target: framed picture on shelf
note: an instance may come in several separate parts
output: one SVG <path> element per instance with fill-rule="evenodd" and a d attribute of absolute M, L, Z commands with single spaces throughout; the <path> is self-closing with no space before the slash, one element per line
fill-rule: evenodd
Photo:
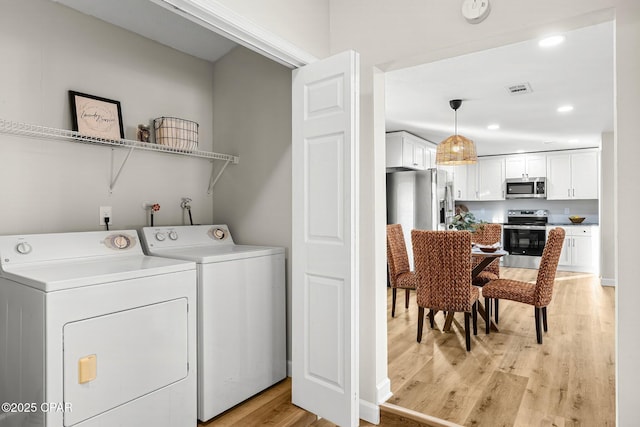
<path fill-rule="evenodd" d="M 69 91 L 72 121 L 73 130 L 87 136 L 112 140 L 124 139 L 124 132 L 120 102 L 113 100 L 74 91 Z"/>

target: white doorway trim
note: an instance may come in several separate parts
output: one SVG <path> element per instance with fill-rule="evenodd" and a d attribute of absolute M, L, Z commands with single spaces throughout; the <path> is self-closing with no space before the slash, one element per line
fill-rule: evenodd
<path fill-rule="evenodd" d="M 285 40 L 267 31 L 225 6 L 214 0 L 150 0 L 153 2 L 187 19 L 254 51 L 290 68 L 295 68 L 315 62 L 317 58 Z"/>

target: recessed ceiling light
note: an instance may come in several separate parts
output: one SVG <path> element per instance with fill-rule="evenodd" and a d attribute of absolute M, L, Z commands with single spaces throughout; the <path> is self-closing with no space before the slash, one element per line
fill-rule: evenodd
<path fill-rule="evenodd" d="M 565 41 L 565 36 L 559 35 L 554 35 L 556 36 L 552 36 L 544 38 L 539 41 L 539 46 L 544 48 L 556 46 L 560 44 Z"/>
<path fill-rule="evenodd" d="M 573 138 L 575 139 L 571 139 L 567 142 L 572 143 L 578 143 L 579 141 L 580 140 Z"/>
<path fill-rule="evenodd" d="M 557 108 L 557 112 L 564 113 L 572 111 L 575 108 L 571 105 L 564 105 Z"/>
<path fill-rule="evenodd" d="M 495 130 L 500 129 L 500 125 L 498 124 L 491 124 L 487 126 L 487 129 L 491 130 Z"/>
<path fill-rule="evenodd" d="M 526 151 L 522 149 L 518 149 L 520 150 L 516 150 L 516 153 L 523 153 Z"/>
<path fill-rule="evenodd" d="M 543 144 L 551 144 L 555 141 L 549 140 L 545 140 L 547 141 L 543 141 Z"/>

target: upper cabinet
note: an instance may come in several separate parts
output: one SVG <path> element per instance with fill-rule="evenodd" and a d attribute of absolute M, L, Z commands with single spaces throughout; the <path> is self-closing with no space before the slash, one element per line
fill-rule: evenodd
<path fill-rule="evenodd" d="M 409 133 L 404 131 L 392 132 L 386 134 L 386 168 L 404 168 L 418 170 L 424 170 L 432 167 L 435 162 L 435 146 L 427 141 Z"/>
<path fill-rule="evenodd" d="M 454 199 L 463 201 L 486 200 L 504 200 L 504 191 L 505 161 L 504 157 L 492 157 L 479 158 L 477 164 L 462 165 L 446 167 L 453 173 L 453 183 Z"/>
<path fill-rule="evenodd" d="M 505 188 L 505 157 L 500 156 L 496 157 L 483 157 L 478 159 L 477 168 L 477 187 L 476 194 L 477 200 L 504 200 L 505 196 L 504 192 Z"/>
<path fill-rule="evenodd" d="M 547 177 L 547 171 L 546 154 L 530 153 L 532 154 L 512 155 L 506 156 L 505 165 L 505 178 L 522 178 Z"/>
<path fill-rule="evenodd" d="M 598 152 L 594 150 L 579 150 L 569 153 L 547 154 L 547 199 L 552 200 L 581 199 L 598 199 L 598 193 L 599 172 L 598 161 Z"/>
<path fill-rule="evenodd" d="M 446 166 L 442 169 L 448 170 L 453 176 L 453 191 L 455 200 L 461 200 L 465 201 L 477 199 L 477 164 L 471 164 L 467 165 Z"/>

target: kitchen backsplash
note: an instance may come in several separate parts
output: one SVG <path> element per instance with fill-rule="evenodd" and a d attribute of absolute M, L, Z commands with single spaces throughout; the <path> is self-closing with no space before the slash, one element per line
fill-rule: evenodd
<path fill-rule="evenodd" d="M 572 215 L 584 216 L 586 218 L 583 224 L 599 224 L 598 207 L 598 200 L 551 200 L 529 199 L 520 199 L 518 200 L 490 201 L 466 201 L 456 202 L 456 205 L 465 205 L 475 216 L 479 220 L 498 223 L 505 223 L 508 210 L 520 209 L 525 210 L 545 209 L 549 211 L 549 223 L 554 224 L 559 224 L 570 223 L 568 217 Z"/>

